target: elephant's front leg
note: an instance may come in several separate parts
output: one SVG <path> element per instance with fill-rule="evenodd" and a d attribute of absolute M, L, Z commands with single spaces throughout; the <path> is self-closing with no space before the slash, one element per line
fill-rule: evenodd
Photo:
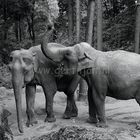
<path fill-rule="evenodd" d="M 105 98 L 103 97 L 102 99 L 99 94 L 95 89 L 96 88 L 92 88 L 92 96 L 95 104 L 95 108 L 97 113 L 97 117 L 99 121 L 98 122 L 96 126 L 99 127 L 107 127 L 106 123 L 105 112 Z"/>
<path fill-rule="evenodd" d="M 63 117 L 65 119 L 70 119 L 72 117 L 77 117 L 78 113 L 78 111 L 74 98 L 74 93 L 69 93 L 65 94 L 67 95 L 67 104 Z"/>
<path fill-rule="evenodd" d="M 47 86 L 43 86 L 43 88 L 46 100 L 46 109 L 47 117 L 45 118 L 45 122 L 55 122 L 56 120 L 55 115 L 54 117 L 53 106 L 53 100 L 56 90 L 55 92 L 52 88 L 52 90 Z"/>
<path fill-rule="evenodd" d="M 94 101 L 97 114 L 97 115 L 99 122 L 97 123 L 97 127 L 107 127 L 106 123 L 105 110 L 105 99 L 107 91 L 107 83 L 106 76 L 104 75 L 100 75 L 102 74 L 95 76 L 93 81 L 93 78 L 91 83 L 94 82 L 94 84 L 92 84 L 92 93 L 93 101 Z"/>
<path fill-rule="evenodd" d="M 31 85 L 33 86 L 27 85 L 26 86 L 26 107 L 27 119 L 27 123 L 26 124 L 28 128 L 30 125 L 37 124 L 37 121 L 35 117 L 34 105 L 35 101 L 36 86 L 37 85 Z"/>
<path fill-rule="evenodd" d="M 87 122 L 92 123 L 97 123 L 98 122 L 97 115 L 96 108 L 93 98 L 92 93 L 92 89 L 90 88 L 88 88 L 88 98 L 89 112 L 89 119 L 88 117 Z"/>

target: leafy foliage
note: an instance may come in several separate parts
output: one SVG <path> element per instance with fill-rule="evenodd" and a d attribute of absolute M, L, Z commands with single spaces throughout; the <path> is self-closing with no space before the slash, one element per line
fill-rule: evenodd
<path fill-rule="evenodd" d="M 91 130 L 92 129 L 87 129 L 83 127 L 75 126 L 65 126 L 67 127 L 63 127 L 59 129 L 59 130 L 55 132 L 55 131 L 45 135 L 41 136 L 37 138 L 33 138 L 32 140 L 68 140 L 66 139 L 73 140 L 98 140 L 96 139 L 101 140 L 115 140 L 117 139 L 116 135 L 111 133 L 109 134 L 99 131 L 93 129 Z"/>
<path fill-rule="evenodd" d="M 0 53 L 2 60 L 4 63 L 8 63 L 8 59 L 7 58 L 12 50 L 23 48 L 28 48 L 39 43 L 40 43 L 41 38 L 41 34 L 45 31 L 45 26 L 50 20 L 55 19 L 58 14 L 59 9 L 57 7 L 57 0 L 52 1 L 50 0 L 30 0 L 32 1 L 26 0 L 1 0 L 0 3 L 0 18 L 1 16 L 0 23 L 0 49 Z M 54 13 L 50 8 L 54 7 L 55 3 L 56 4 Z"/>
<path fill-rule="evenodd" d="M 105 20 L 104 27 L 104 33 L 103 37 L 104 41 L 104 49 L 107 50 L 124 49 L 133 51 L 134 49 L 134 42 L 135 24 L 135 8 L 130 10 L 128 7 L 127 9 L 126 9 L 113 18 L 108 18 L 110 19 Z"/>
<path fill-rule="evenodd" d="M 65 45 L 69 45 L 68 36 L 68 1 L 66 0 L 25 0 L 1 0 L 0 3 L 0 52 L 1 58 L 4 63 L 8 63 L 9 60 L 8 57 L 11 51 L 17 49 L 24 48 L 28 48 L 34 45 L 39 44 L 42 38 L 42 34 L 45 32 L 46 25 L 49 21 L 53 22 L 56 30 L 55 35 L 57 39 L 56 41 Z M 136 6 L 134 0 L 104 0 L 102 1 L 103 9 L 103 35 L 104 47 L 103 45 L 104 50 L 124 49 L 134 51 L 134 40 L 135 18 Z M 85 41 L 86 30 L 87 14 L 87 10 L 88 0 L 81 0 L 81 33 L 80 40 Z M 96 21 L 94 23 L 95 28 L 95 32 L 93 36 L 93 46 L 97 47 L 96 46 Z M 76 31 L 74 26 L 73 38 L 76 40 Z M 74 20 L 75 18 L 75 6 L 73 3 L 74 13 Z M 96 20 L 96 16 L 95 19 Z"/>

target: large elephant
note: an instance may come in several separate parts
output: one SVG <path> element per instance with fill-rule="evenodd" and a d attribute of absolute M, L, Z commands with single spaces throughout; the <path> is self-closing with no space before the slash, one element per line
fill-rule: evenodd
<path fill-rule="evenodd" d="M 26 109 L 27 117 L 27 126 L 34 125 L 32 124 L 37 123 L 37 122 L 35 118 L 34 107 L 35 94 L 36 90 L 36 85 L 41 85 L 44 91 L 45 96 L 46 100 L 46 110 L 47 116 L 45 120 L 46 121 L 50 122 L 54 122 L 56 120 L 53 111 L 53 98 L 57 90 L 59 91 L 63 91 L 67 96 L 67 104 L 65 112 L 63 116 L 65 118 L 76 117 L 78 113 L 78 112 L 74 99 L 74 92 L 77 86 L 80 79 L 79 75 L 74 74 L 69 76 L 70 75 L 63 75 L 63 73 L 61 73 L 60 66 L 56 63 L 47 58 L 46 58 L 41 49 L 41 48 L 40 44 L 39 46 L 35 46 L 30 48 L 31 49 L 24 50 L 26 49 L 16 50 L 11 53 L 12 60 L 9 66 L 10 66 L 11 71 L 12 75 L 12 81 L 15 97 L 16 104 L 17 114 L 18 127 L 20 132 L 23 132 L 22 120 L 22 116 L 21 95 L 22 89 L 25 85 L 26 87 L 26 93 L 27 111 Z M 59 44 L 56 46 L 60 47 Z"/>
<path fill-rule="evenodd" d="M 105 97 L 108 96 L 115 97 L 113 98 L 125 100 L 132 99 L 136 99 L 137 103 L 140 104 L 140 55 L 135 53 L 124 51 L 122 50 L 103 52 L 95 49 L 91 47 L 88 43 L 82 42 L 82 43 L 74 45 L 73 47 L 58 48 L 54 45 L 52 44 L 48 44 L 45 48 L 44 46 L 44 51 L 49 58 L 58 63 L 62 63 L 66 74 L 73 74 L 77 73 L 80 75 L 87 81 L 88 85 L 88 90 L 89 112 L 89 116 L 88 121 L 94 123 L 99 127 L 106 127 L 105 110 Z"/>

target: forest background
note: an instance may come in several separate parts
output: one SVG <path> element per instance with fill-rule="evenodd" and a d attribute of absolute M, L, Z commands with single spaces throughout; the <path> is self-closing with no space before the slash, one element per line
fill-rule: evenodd
<path fill-rule="evenodd" d="M 86 41 L 87 31 L 87 26 L 89 19 L 88 10 L 90 2 L 94 2 L 95 6 L 92 7 L 93 13 L 94 11 L 93 26 L 92 24 L 93 31 L 91 43 L 94 48 L 97 48 L 98 36 L 97 37 L 98 30 L 97 25 L 98 21 L 97 19 L 98 13 L 95 11 L 98 11 L 98 1 L 90 0 L 80 0 L 79 7 L 77 7 L 77 0 L 29 0 L 0 0 L 0 67 L 0 85 L 9 86 L 9 80 L 8 80 L 10 76 L 7 69 L 7 64 L 9 63 L 10 59 L 9 55 L 12 50 L 23 48 L 29 48 L 32 46 L 40 44 L 42 38 L 42 34 L 45 32 L 47 24 L 51 22 L 54 24 L 55 29 L 54 38 L 54 42 L 57 42 L 67 46 L 73 44 L 77 42 L 77 9 L 78 8 L 80 12 L 80 26 L 79 37 L 78 41 Z M 135 32 L 137 4 L 134 0 L 102 0 L 102 33 L 102 38 L 103 42 L 102 49 L 104 51 L 121 49 L 131 51 L 135 51 Z"/>

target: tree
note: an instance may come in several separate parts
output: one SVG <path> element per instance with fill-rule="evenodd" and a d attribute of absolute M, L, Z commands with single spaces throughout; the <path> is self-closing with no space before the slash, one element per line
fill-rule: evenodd
<path fill-rule="evenodd" d="M 76 42 L 79 43 L 80 39 L 80 0 L 76 0 Z"/>
<path fill-rule="evenodd" d="M 7 0 L 4 0 L 3 3 L 3 16 L 4 22 L 7 23 Z M 4 29 L 4 40 L 8 39 L 7 38 L 7 28 L 5 23 Z"/>
<path fill-rule="evenodd" d="M 80 39 L 80 0 L 76 0 L 76 42 L 79 43 Z M 81 78 L 79 85 L 79 91 L 78 95 L 77 100 L 79 100 L 79 101 L 84 99 L 85 98 L 84 94 L 85 96 L 86 90 L 86 86 L 84 89 L 84 83 L 85 83 L 83 79 Z"/>
<path fill-rule="evenodd" d="M 95 0 L 88 0 L 88 15 L 87 28 L 87 32 L 86 30 L 87 33 L 86 38 L 86 42 L 89 42 L 87 43 L 92 44 L 93 29 L 94 17 L 95 12 L 94 14 L 95 11 Z"/>
<path fill-rule="evenodd" d="M 29 33 L 30 31 L 31 38 L 33 42 L 34 45 L 35 41 L 35 36 L 34 23 L 34 12 L 35 14 L 34 10 L 35 0 L 33 0 L 31 1 L 32 7 L 32 11 L 30 15 L 30 20 L 31 18 L 30 22 L 31 20 L 30 24 L 27 25 L 31 26 L 28 28 L 30 28 Z"/>
<path fill-rule="evenodd" d="M 136 22 L 135 35 L 135 53 L 139 53 L 140 39 L 140 0 L 137 0 L 137 4 L 136 2 L 137 6 L 137 10 L 136 17 Z"/>
<path fill-rule="evenodd" d="M 97 48 L 98 50 L 102 50 L 102 0 L 97 0 Z"/>
<path fill-rule="evenodd" d="M 73 25 L 74 27 L 73 22 L 73 0 L 68 0 L 68 12 L 67 10 L 68 14 L 68 33 L 69 41 L 72 45 L 73 43 Z"/>
<path fill-rule="evenodd" d="M 88 18 L 87 25 L 86 38 L 86 42 L 87 42 L 92 45 L 92 41 L 93 31 L 94 15 L 95 9 L 95 0 L 88 0 L 88 14 L 87 12 Z M 87 88 L 88 90 L 87 84 L 85 80 L 81 79 L 80 81 L 79 96 L 80 94 L 79 100 L 86 98 L 85 97 L 86 92 L 87 94 Z"/>

